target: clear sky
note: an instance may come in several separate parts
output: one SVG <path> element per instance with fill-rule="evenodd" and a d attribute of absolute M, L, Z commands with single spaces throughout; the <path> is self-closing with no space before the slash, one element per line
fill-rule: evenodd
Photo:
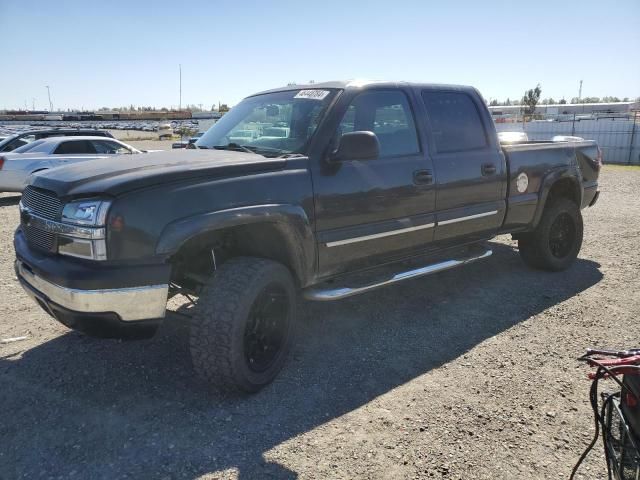
<path fill-rule="evenodd" d="M 178 64 L 183 64 L 182 104 L 202 104 L 207 107 L 219 101 L 233 105 L 250 93 L 295 82 L 359 78 L 469 84 L 478 87 L 486 99 L 520 98 L 525 90 L 541 83 L 543 97 L 577 97 L 579 79 L 584 80 L 583 96 L 640 97 L 640 0 L 516 1 L 415 0 L 305 1 L 99 0 L 0 0 L 0 108 L 28 108 L 44 109 L 48 104 L 45 86 L 50 84 L 54 108 L 93 108 L 130 105 L 177 106 L 179 101 Z"/>

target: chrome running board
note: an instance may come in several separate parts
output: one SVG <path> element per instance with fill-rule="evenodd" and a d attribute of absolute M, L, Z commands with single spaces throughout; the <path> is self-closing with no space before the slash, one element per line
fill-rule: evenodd
<path fill-rule="evenodd" d="M 304 297 L 309 300 L 322 301 L 331 301 L 345 298 L 370 291 L 380 287 L 406 280 L 420 277 L 444 271 L 474 262 L 488 257 L 492 255 L 492 250 L 484 248 L 481 252 L 455 259 L 451 259 L 401 272 L 379 279 L 375 282 L 360 286 L 339 286 L 325 284 L 308 288 L 304 292 Z"/>

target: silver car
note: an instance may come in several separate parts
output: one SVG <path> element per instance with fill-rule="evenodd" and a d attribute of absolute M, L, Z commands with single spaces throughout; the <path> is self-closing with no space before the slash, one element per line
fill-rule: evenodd
<path fill-rule="evenodd" d="M 122 154 L 136 154 L 145 153 L 127 144 L 111 138 L 92 136 L 78 136 L 76 137 L 55 137 L 36 140 L 9 153 L 0 155 L 0 192 L 22 192 L 30 175 L 37 172 L 73 163 L 87 161 Z"/>

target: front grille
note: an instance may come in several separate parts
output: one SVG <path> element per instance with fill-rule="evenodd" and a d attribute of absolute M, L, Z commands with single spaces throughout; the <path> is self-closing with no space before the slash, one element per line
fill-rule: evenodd
<path fill-rule="evenodd" d="M 22 227 L 29 245 L 48 251 L 52 251 L 54 248 L 56 240 L 56 234 L 42 230 L 38 228 L 23 223 Z"/>
<path fill-rule="evenodd" d="M 28 210 L 29 214 L 55 221 L 59 221 L 61 217 L 62 204 L 55 194 L 49 191 L 28 186 L 23 193 L 21 201 L 22 205 Z M 57 237 L 54 233 L 46 231 L 29 224 L 28 215 L 20 221 L 27 241 L 30 246 L 47 251 L 52 251 L 55 249 Z"/>
<path fill-rule="evenodd" d="M 59 221 L 61 217 L 62 204 L 54 193 L 47 190 L 39 189 L 29 186 L 24 191 L 21 200 L 23 205 L 29 209 L 32 214 L 50 220 Z"/>

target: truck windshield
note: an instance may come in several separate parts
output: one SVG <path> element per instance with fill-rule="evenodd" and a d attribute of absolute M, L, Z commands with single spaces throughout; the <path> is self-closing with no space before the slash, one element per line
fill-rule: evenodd
<path fill-rule="evenodd" d="M 292 154 L 304 154 L 307 147 L 327 107 L 337 91 L 328 89 L 304 89 L 270 93 L 246 98 L 226 114 L 207 131 L 196 143 L 197 148 L 209 148 L 248 151 L 268 157 L 274 157 Z"/>

